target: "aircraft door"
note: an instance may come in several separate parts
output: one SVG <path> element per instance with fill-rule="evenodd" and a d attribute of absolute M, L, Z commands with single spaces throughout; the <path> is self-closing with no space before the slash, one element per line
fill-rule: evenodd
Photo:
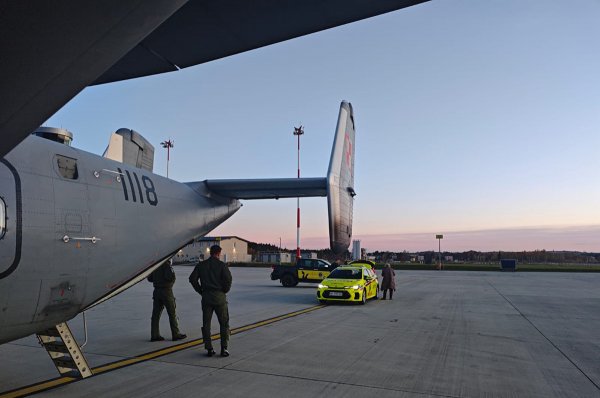
<path fill-rule="evenodd" d="M 54 266 L 61 271 L 56 273 L 57 278 L 43 280 L 39 305 L 52 307 L 57 306 L 68 306 L 76 309 L 81 305 L 85 297 L 86 283 L 90 258 L 96 242 L 90 226 L 89 197 L 85 171 L 82 162 L 77 158 L 61 154 L 55 154 L 52 160 L 55 173 L 53 181 L 54 191 L 55 221 L 55 261 Z M 45 309 L 38 308 L 38 314 L 49 312 Z"/>
<path fill-rule="evenodd" d="M 86 283 L 92 243 L 86 239 L 89 235 L 90 231 L 88 204 L 89 199 L 84 170 L 76 152 L 66 148 L 64 152 L 69 154 L 56 153 L 50 157 L 52 171 L 48 174 L 52 176 L 52 187 L 54 191 L 54 230 L 52 236 L 54 257 L 48 259 L 45 265 L 48 269 L 47 277 L 41 280 L 37 307 L 33 322 L 58 322 L 67 316 L 74 315 L 81 309 L 86 292 Z"/>
<path fill-rule="evenodd" d="M 22 229 L 21 220 L 21 192 L 20 179 L 18 174 L 14 167 L 6 159 L 1 159 L 0 170 L 0 280 L 6 278 L 18 267 L 21 255 L 21 249 Z"/>
<path fill-rule="evenodd" d="M 107 285 L 106 275 L 121 265 L 119 261 L 130 248 L 127 243 L 133 242 L 122 238 L 127 236 L 122 229 L 117 228 L 117 218 L 116 214 L 118 206 L 114 198 L 123 198 L 122 178 L 114 164 L 108 163 L 103 159 L 92 158 L 86 165 L 88 169 L 88 192 L 90 197 L 89 206 L 91 221 L 92 235 L 96 237 L 98 243 L 91 245 L 95 251 L 90 260 L 90 279 L 98 282 L 103 280 L 102 289 Z M 131 223 L 136 225 L 137 218 L 132 217 Z M 88 290 L 92 295 L 99 294 L 90 292 L 93 286 L 89 285 Z M 129 214 L 125 213 L 124 218 Z"/>

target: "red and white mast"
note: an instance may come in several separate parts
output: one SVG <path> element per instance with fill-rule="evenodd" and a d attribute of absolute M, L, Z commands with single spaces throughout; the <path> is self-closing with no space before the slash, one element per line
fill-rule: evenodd
<path fill-rule="evenodd" d="M 297 178 L 300 179 L 300 136 L 304 134 L 303 126 L 301 125 L 300 127 L 294 128 L 294 135 L 297 136 L 297 144 L 298 155 L 297 157 L 298 161 L 297 168 L 298 166 L 297 174 Z M 296 260 L 301 259 L 300 246 L 300 215 L 299 196 L 297 199 L 297 243 Z"/>

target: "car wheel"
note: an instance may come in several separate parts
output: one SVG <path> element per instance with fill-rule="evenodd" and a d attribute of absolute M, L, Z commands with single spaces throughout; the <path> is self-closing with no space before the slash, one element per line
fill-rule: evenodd
<path fill-rule="evenodd" d="M 379 288 L 377 285 L 376 290 L 375 296 L 374 298 L 375 300 L 378 299 L 379 293 Z"/>
<path fill-rule="evenodd" d="M 363 293 L 361 303 L 362 305 L 366 304 L 367 298 L 366 299 L 367 293 L 366 289 L 362 291 L 364 292 Z"/>
<path fill-rule="evenodd" d="M 285 274 L 281 279 L 281 282 L 284 287 L 292 287 L 298 284 L 297 283 L 297 282 L 293 276 L 289 274 Z"/>

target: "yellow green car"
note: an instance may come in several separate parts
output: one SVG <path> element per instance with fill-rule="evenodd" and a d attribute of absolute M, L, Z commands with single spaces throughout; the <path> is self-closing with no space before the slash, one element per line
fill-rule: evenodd
<path fill-rule="evenodd" d="M 348 265 L 336 268 L 318 285 L 317 298 L 321 303 L 334 302 L 359 302 L 364 305 L 368 299 L 377 298 L 379 286 L 376 274 L 371 267 L 363 265 Z"/>

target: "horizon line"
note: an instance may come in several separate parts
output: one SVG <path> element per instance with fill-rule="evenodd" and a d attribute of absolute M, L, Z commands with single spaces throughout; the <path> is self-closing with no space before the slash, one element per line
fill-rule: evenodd
<path fill-rule="evenodd" d="M 435 234 L 444 234 L 441 244 L 444 251 L 462 252 L 471 250 L 484 252 L 503 251 L 532 251 L 536 250 L 557 251 L 600 252 L 600 224 L 587 224 L 585 225 L 566 225 L 532 226 L 479 229 L 469 230 L 445 230 L 434 232 L 410 232 L 375 234 L 355 234 L 351 240 L 361 240 L 361 246 L 370 251 L 391 251 L 395 252 L 410 251 L 438 251 L 438 242 L 435 238 Z M 301 247 L 329 247 L 329 238 L 324 236 L 314 236 L 301 239 Z M 285 248 L 293 241 L 285 239 Z M 291 247 L 296 246 L 294 241 Z"/>

